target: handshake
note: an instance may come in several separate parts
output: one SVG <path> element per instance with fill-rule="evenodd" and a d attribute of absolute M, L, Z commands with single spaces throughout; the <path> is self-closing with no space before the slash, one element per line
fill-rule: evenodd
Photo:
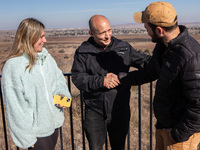
<path fill-rule="evenodd" d="M 104 87 L 105 87 L 109 89 L 117 87 L 120 83 L 120 82 L 117 75 L 112 73 L 108 73 L 104 78 Z"/>

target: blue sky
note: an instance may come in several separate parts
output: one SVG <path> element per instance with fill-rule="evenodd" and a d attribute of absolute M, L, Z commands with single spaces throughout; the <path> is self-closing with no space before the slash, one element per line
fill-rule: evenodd
<path fill-rule="evenodd" d="M 135 12 L 144 10 L 150 3 L 156 1 L 150 0 L 84 0 L 24 0 L 0 0 L 0 30 L 16 29 L 22 20 L 29 17 L 33 17 L 39 20 L 45 24 L 46 28 L 68 28 L 87 27 L 89 18 L 95 14 L 101 14 L 106 16 L 110 21 L 112 25 L 124 24 L 129 23 L 134 23 L 133 17 L 133 13 Z M 200 22 L 200 7 L 200 0 L 169 0 L 165 2 L 171 3 L 177 11 L 179 19 L 179 22 Z"/>

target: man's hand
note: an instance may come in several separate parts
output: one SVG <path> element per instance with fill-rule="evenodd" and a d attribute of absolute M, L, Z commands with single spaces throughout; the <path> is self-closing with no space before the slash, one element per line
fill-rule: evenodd
<path fill-rule="evenodd" d="M 109 73 L 105 76 L 104 81 L 104 87 L 105 87 L 109 89 L 114 88 L 120 84 L 120 82 L 117 75 L 116 75 L 112 73 Z"/>

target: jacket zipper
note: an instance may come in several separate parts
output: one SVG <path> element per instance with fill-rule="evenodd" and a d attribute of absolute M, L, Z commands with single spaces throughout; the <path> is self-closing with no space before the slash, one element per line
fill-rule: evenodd
<path fill-rule="evenodd" d="M 43 62 L 43 58 L 40 62 L 40 67 L 42 78 L 44 82 L 45 90 L 46 95 L 46 99 L 51 110 L 52 112 L 52 109 L 48 99 L 49 96 L 47 95 L 49 95 L 47 90 L 46 83 L 44 78 L 44 74 L 42 68 Z"/>

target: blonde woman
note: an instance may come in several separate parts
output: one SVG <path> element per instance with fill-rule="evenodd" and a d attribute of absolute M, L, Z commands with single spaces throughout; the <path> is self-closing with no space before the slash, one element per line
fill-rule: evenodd
<path fill-rule="evenodd" d="M 63 109 L 54 105 L 53 100 L 53 95 L 60 95 L 68 97 L 71 97 L 66 84 L 66 81 L 61 71 L 58 67 L 55 61 L 45 48 L 43 46 L 47 41 L 45 37 L 45 27 L 41 22 L 33 18 L 27 18 L 21 22 L 17 30 L 15 38 L 11 52 L 7 59 L 5 60 L 2 72 L 2 90 L 9 129 L 12 139 L 17 146 L 23 149 L 48 150 L 54 150 L 58 136 L 58 128 L 62 126 L 64 121 Z"/>

